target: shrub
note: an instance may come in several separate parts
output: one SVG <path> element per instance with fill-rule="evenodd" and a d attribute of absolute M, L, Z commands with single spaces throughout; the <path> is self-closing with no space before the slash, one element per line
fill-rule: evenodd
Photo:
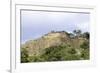
<path fill-rule="evenodd" d="M 83 50 L 81 56 L 83 59 L 89 59 L 89 49 L 85 49 L 87 50 Z"/>
<path fill-rule="evenodd" d="M 87 41 L 83 42 L 82 46 L 81 44 L 80 47 L 84 49 L 88 49 L 89 47 L 89 43 L 90 42 Z"/>
<path fill-rule="evenodd" d="M 30 62 L 41 62 L 45 60 L 39 56 L 30 56 L 29 59 Z"/>
<path fill-rule="evenodd" d="M 76 50 L 73 48 L 71 48 L 66 45 L 58 45 L 60 46 L 56 46 L 48 48 L 45 49 L 45 53 L 42 55 L 42 59 L 43 57 L 45 61 L 58 61 L 71 60 L 79 60 L 81 58 L 78 56 L 74 54 L 76 54 Z"/>
<path fill-rule="evenodd" d="M 59 45 L 61 46 L 56 46 L 50 47 L 45 49 L 45 53 L 41 55 L 43 56 L 40 56 L 45 59 L 43 60 L 50 61 L 58 61 L 62 60 L 62 57 L 65 56 L 64 49 L 65 51 L 65 46 L 63 45 Z"/>
<path fill-rule="evenodd" d="M 29 58 L 27 50 L 26 50 L 23 48 L 22 47 L 21 54 L 21 63 L 24 63 L 29 62 Z"/>
<path fill-rule="evenodd" d="M 76 52 L 75 48 L 70 48 L 72 49 L 68 50 L 68 53 L 71 54 L 76 54 Z"/>
<path fill-rule="evenodd" d="M 80 56 L 78 55 L 72 54 L 68 54 L 63 58 L 66 60 L 80 60 Z"/>

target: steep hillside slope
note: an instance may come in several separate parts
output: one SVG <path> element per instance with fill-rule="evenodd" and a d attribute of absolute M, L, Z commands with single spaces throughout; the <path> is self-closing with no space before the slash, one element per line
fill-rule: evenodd
<path fill-rule="evenodd" d="M 43 49 L 48 48 L 52 46 L 58 46 L 62 44 L 66 44 L 66 45 L 71 43 L 71 40 L 66 32 L 51 32 L 43 36 L 42 37 L 35 40 L 31 40 L 26 42 L 26 43 L 21 46 L 21 48 L 26 48 L 26 49 L 28 52 L 30 56 L 35 55 L 37 55 L 41 53 L 42 50 L 43 52 Z"/>
<path fill-rule="evenodd" d="M 83 60 L 87 59 L 85 60 L 89 59 L 89 39 L 84 38 L 82 37 L 78 37 L 76 36 L 73 38 L 70 37 L 69 33 L 68 33 L 64 31 L 62 31 L 58 32 L 60 31 L 55 32 L 53 31 L 49 33 L 44 35 L 43 36 L 39 38 L 34 40 L 30 40 L 26 42 L 27 43 L 21 45 L 21 60 L 22 64 L 24 62 L 37 62 L 52 61 L 57 61 L 72 60 L 82 60 L 85 59 Z"/>

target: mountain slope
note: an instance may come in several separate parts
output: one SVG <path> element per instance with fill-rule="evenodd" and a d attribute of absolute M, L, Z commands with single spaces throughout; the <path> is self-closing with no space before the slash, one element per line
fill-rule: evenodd
<path fill-rule="evenodd" d="M 55 46 L 63 44 L 70 44 L 71 42 L 71 40 L 66 32 L 51 32 L 43 36 L 42 37 L 35 40 L 31 40 L 26 42 L 26 43 L 21 46 L 22 48 L 26 48 L 26 49 L 28 52 L 30 56 L 35 55 L 41 54 L 40 53 L 43 49 L 48 48 L 52 46 Z"/>
<path fill-rule="evenodd" d="M 42 62 L 47 61 L 57 61 L 72 60 L 82 60 L 89 59 L 89 39 L 87 39 L 82 37 L 78 37 L 76 36 L 73 38 L 70 37 L 69 33 L 65 32 L 66 31 L 54 32 L 55 31 L 51 32 L 47 34 L 46 34 L 39 38 L 34 40 L 30 40 L 26 42 L 27 43 L 21 45 L 21 60 L 22 64 L 24 62 L 40 62 L 44 61 Z"/>

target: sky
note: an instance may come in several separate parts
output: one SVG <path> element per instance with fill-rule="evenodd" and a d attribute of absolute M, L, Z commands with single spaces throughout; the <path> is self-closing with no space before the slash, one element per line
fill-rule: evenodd
<path fill-rule="evenodd" d="M 83 32 L 89 32 L 90 15 L 89 13 L 79 13 L 63 12 L 54 12 L 38 11 L 27 11 L 23 10 L 25 11 L 21 11 L 21 43 L 23 43 L 29 40 L 30 40 L 34 39 L 33 40 L 40 37 L 49 32 L 53 30 L 56 31 L 60 31 L 73 32 L 73 30 L 78 29 L 79 29 Z"/>

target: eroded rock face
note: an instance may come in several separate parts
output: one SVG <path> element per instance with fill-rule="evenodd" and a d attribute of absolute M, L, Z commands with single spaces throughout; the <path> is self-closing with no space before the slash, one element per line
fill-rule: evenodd
<path fill-rule="evenodd" d="M 64 43 L 65 44 L 70 44 L 71 42 L 71 40 L 66 32 L 62 31 L 58 32 L 51 32 L 47 34 L 46 34 L 40 38 L 33 40 L 27 41 L 25 44 L 21 45 L 21 50 L 22 48 L 26 48 L 26 50 L 27 50 L 29 55 L 31 56 L 35 55 L 39 55 L 39 54 L 43 53 L 43 51 L 44 49 L 49 47 L 54 46 L 60 45 Z"/>
<path fill-rule="evenodd" d="M 74 34 L 74 37 L 69 36 L 71 35 L 71 34 L 64 31 L 56 32 L 52 31 L 54 32 L 48 32 L 50 33 L 46 34 L 39 38 L 38 39 L 30 40 L 26 42 L 24 43 L 26 44 L 21 44 L 21 61 L 22 63 L 31 62 L 38 62 L 53 61 L 61 61 L 76 60 L 88 60 L 90 56 L 89 55 L 89 39 L 86 38 L 82 36 L 83 34 L 80 36 L 75 36 Z"/>

